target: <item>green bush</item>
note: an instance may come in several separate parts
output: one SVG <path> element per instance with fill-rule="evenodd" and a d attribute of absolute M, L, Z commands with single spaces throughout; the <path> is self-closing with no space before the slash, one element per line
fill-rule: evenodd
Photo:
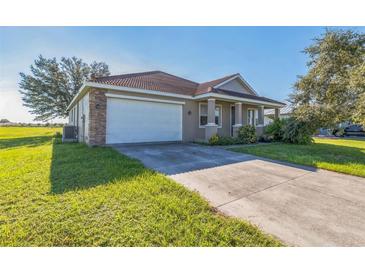
<path fill-rule="evenodd" d="M 237 139 L 237 138 L 230 137 L 226 136 L 221 136 L 220 139 L 220 145 L 230 145 L 239 144 L 238 140 Z"/>
<path fill-rule="evenodd" d="M 283 137 L 284 132 L 283 129 L 284 124 L 284 120 L 277 118 L 278 119 L 274 119 L 274 121 L 270 124 L 266 126 L 265 130 L 265 134 L 272 136 L 273 140 L 277 141 L 281 141 Z"/>
<path fill-rule="evenodd" d="M 314 132 L 311 125 L 305 122 L 297 120 L 293 118 L 289 118 L 291 119 L 288 119 L 287 123 L 283 128 L 283 141 L 287 143 L 302 144 L 309 144 L 313 142 L 313 140 L 312 136 Z"/>
<path fill-rule="evenodd" d="M 274 139 L 272 135 L 264 134 L 259 137 L 259 142 L 270 142 L 274 141 Z"/>
<path fill-rule="evenodd" d="M 332 134 L 335 136 L 339 137 L 343 137 L 345 134 L 345 130 L 342 128 L 335 128 L 332 130 Z"/>
<path fill-rule="evenodd" d="M 220 136 L 216 134 L 209 139 L 209 144 L 212 145 L 231 145 L 238 144 L 238 140 L 235 138 L 230 137 Z"/>
<path fill-rule="evenodd" d="M 243 144 L 256 143 L 257 141 L 256 130 L 254 126 L 250 125 L 247 125 L 240 127 L 238 133 L 238 142 Z"/>
<path fill-rule="evenodd" d="M 216 134 L 210 137 L 209 142 L 208 140 L 209 145 L 226 145 L 245 144 L 256 143 L 257 141 L 256 130 L 254 126 L 248 125 L 247 125 L 240 127 L 238 133 L 238 137 L 236 138 L 225 136 L 220 136 Z"/>
<path fill-rule="evenodd" d="M 62 138 L 62 134 L 60 132 L 56 132 L 54 135 L 54 138 Z"/>
<path fill-rule="evenodd" d="M 343 128 L 339 128 L 336 134 L 337 137 L 343 137 L 345 134 L 345 130 Z"/>
<path fill-rule="evenodd" d="M 210 145 L 218 145 L 219 143 L 219 137 L 216 133 L 215 135 L 211 136 L 208 142 L 209 142 Z"/>

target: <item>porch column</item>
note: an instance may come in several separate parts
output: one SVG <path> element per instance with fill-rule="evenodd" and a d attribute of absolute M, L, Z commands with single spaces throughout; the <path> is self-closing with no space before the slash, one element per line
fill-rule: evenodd
<path fill-rule="evenodd" d="M 242 107 L 243 115 L 242 114 L 243 118 L 243 125 L 247 125 L 248 123 L 248 117 L 247 110 L 248 112 L 247 105 L 243 105 Z"/>
<path fill-rule="evenodd" d="M 216 134 L 217 134 L 217 130 L 218 126 L 215 122 L 215 99 L 211 98 L 209 98 L 208 101 L 208 107 L 207 112 L 208 115 L 207 120 L 207 124 L 205 127 L 205 140 L 208 141 L 209 141 L 210 137 Z"/>
<path fill-rule="evenodd" d="M 235 102 L 235 124 L 233 126 L 233 137 L 237 137 L 238 136 L 238 132 L 239 128 L 242 126 L 242 104 L 241 102 L 237 102 L 236 104 Z"/>
<path fill-rule="evenodd" d="M 280 113 L 280 109 L 279 108 L 275 108 L 275 112 L 274 117 L 275 119 L 279 118 Z"/>
<path fill-rule="evenodd" d="M 264 106 L 259 106 L 258 109 L 258 123 L 256 127 L 256 135 L 259 136 L 263 135 L 264 133 Z"/>
<path fill-rule="evenodd" d="M 258 126 L 263 126 L 264 124 L 264 106 L 259 106 L 258 109 Z"/>

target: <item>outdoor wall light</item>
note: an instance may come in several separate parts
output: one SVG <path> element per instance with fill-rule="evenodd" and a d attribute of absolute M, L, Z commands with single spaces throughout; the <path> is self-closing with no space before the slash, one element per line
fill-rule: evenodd
<path fill-rule="evenodd" d="M 100 105 L 101 104 L 96 104 L 95 107 L 97 109 L 99 109 Z"/>
<path fill-rule="evenodd" d="M 188 112 L 188 115 L 192 115 L 190 114 L 192 113 L 190 109 Z"/>

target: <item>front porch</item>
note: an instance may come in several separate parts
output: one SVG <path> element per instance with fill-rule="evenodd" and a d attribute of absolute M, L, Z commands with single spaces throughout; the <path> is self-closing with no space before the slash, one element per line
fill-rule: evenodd
<path fill-rule="evenodd" d="M 280 113 L 280 106 L 275 106 L 268 104 L 262 104 L 243 100 L 239 101 L 235 100 L 223 100 L 220 98 L 215 98 L 213 97 L 203 101 L 199 101 L 199 130 L 204 131 L 200 134 L 207 142 L 213 135 L 217 134 L 221 136 L 237 137 L 238 135 L 239 128 L 245 125 L 251 125 L 255 126 L 258 137 L 264 133 L 264 109 L 274 109 L 275 118 L 278 118 Z"/>

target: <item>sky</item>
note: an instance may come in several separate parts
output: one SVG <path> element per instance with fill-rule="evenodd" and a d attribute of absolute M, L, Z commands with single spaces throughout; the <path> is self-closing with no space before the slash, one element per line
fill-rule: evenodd
<path fill-rule="evenodd" d="M 108 64 L 111 74 L 118 74 L 139 72 L 151 70 L 160 70 L 198 82 L 207 81 L 235 73 L 240 73 L 251 86 L 262 96 L 284 101 L 292 91 L 292 87 L 298 76 L 306 73 L 307 56 L 303 53 L 303 49 L 313 43 L 313 39 L 325 32 L 325 27 L 0 27 L 0 119 L 6 118 L 13 122 L 33 122 L 34 116 L 30 114 L 28 109 L 22 105 L 22 101 L 18 86 L 20 80 L 19 72 L 29 73 L 29 67 L 40 54 L 48 58 L 55 57 L 59 60 L 62 56 L 69 57 L 76 56 L 88 63 L 95 61 L 103 61 Z M 365 27 L 351 27 L 351 29 L 364 32 Z M 64 120 L 56 119 L 52 122 L 59 122 Z"/>

